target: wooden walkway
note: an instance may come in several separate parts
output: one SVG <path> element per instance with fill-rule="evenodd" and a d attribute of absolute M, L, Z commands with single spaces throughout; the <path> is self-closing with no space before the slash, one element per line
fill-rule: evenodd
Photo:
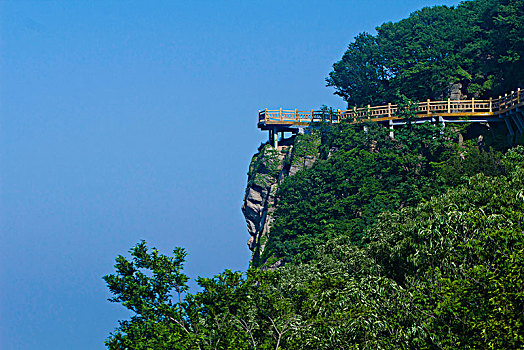
<path fill-rule="evenodd" d="M 366 121 L 377 122 L 388 122 L 389 126 L 403 124 L 402 119 L 396 115 L 398 109 L 397 105 L 389 104 L 381 106 L 370 106 L 345 110 L 304 111 L 296 110 L 286 110 L 281 108 L 277 110 L 270 110 L 266 109 L 259 111 L 258 127 L 263 130 L 269 130 L 275 132 L 293 131 L 294 129 L 306 127 L 311 123 L 325 121 L 336 123 L 348 118 L 353 123 Z M 418 102 L 416 116 L 421 121 L 434 121 L 453 122 L 475 122 L 506 121 L 502 118 L 509 112 L 517 112 L 524 103 L 524 90 L 519 89 L 495 99 L 483 100 L 457 100 L 433 101 L 429 100 L 422 102 Z M 524 121 L 521 122 L 519 115 L 519 121 L 515 122 L 520 133 L 524 130 Z"/>

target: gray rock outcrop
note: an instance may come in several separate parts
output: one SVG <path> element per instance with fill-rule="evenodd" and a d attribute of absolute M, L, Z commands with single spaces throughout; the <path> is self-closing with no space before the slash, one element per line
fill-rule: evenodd
<path fill-rule="evenodd" d="M 261 259 L 268 239 L 271 226 L 274 220 L 274 213 L 277 203 L 276 194 L 280 183 L 288 176 L 292 176 L 302 169 L 311 167 L 318 157 L 320 141 L 319 136 L 307 135 L 299 135 L 277 149 L 267 144 L 260 148 L 259 152 L 253 156 L 248 173 L 248 182 L 245 193 L 242 208 L 249 234 L 248 247 L 253 252 L 252 261 L 259 265 L 263 263 Z"/>

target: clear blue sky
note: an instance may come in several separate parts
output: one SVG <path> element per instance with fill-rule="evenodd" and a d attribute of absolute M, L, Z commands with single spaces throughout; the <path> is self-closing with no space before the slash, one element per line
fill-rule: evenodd
<path fill-rule="evenodd" d="M 424 6 L 439 4 L 455 5 L 459 1 L 279 1 L 4 1 L 0 2 L 0 349 L 23 349 L 103 349 L 103 341 L 117 325 L 117 320 L 128 316 L 122 307 L 105 300 L 110 296 L 101 277 L 113 271 L 114 259 L 142 239 L 168 253 L 175 246 L 185 247 L 189 253 L 186 271 L 191 277 L 211 276 L 227 268 L 245 271 L 250 255 L 246 245 L 248 233 L 240 210 L 250 158 L 267 135 L 256 129 L 257 110 L 265 107 L 316 108 L 324 104 L 343 109 L 345 105 L 323 81 L 352 38 L 361 31 L 373 32 L 375 27 L 386 21 L 396 21 Z"/>

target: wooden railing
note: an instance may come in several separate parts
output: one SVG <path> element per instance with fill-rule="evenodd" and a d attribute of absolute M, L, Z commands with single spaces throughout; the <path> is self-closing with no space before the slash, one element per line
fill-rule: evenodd
<path fill-rule="evenodd" d="M 340 119 L 340 110 L 323 110 L 317 111 L 313 110 L 307 111 L 289 110 L 285 110 L 281 108 L 280 110 L 270 110 L 266 109 L 262 111 L 259 111 L 259 122 L 269 121 L 273 122 L 278 121 L 285 123 L 290 122 L 307 123 L 323 121 L 328 121 L 338 122 Z"/>
<path fill-rule="evenodd" d="M 381 106 L 370 106 L 345 110 L 324 110 L 318 111 L 312 110 L 308 111 L 290 110 L 278 109 L 280 110 L 270 110 L 266 109 L 259 112 L 259 123 L 274 124 L 305 124 L 313 122 L 324 121 L 338 122 L 343 119 L 353 119 L 355 122 L 363 120 L 377 121 L 399 119 L 397 115 L 398 106 L 389 104 Z M 433 101 L 429 100 L 417 103 L 415 110 L 418 117 L 425 117 L 433 115 L 467 116 L 470 115 L 483 115 L 487 116 L 500 114 L 513 109 L 523 104 L 524 100 L 524 90 L 519 89 L 496 99 L 482 100 L 457 100 Z"/>

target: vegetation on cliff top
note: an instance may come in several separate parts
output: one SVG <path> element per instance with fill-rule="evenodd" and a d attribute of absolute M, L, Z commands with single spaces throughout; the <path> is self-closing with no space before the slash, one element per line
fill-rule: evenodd
<path fill-rule="evenodd" d="M 260 146 L 259 152 L 253 156 L 249 167 L 248 175 L 249 181 L 248 186 L 256 185 L 257 186 L 266 186 L 274 182 L 277 180 L 281 170 L 281 159 L 278 158 L 282 155 L 267 143 Z"/>
<path fill-rule="evenodd" d="M 110 349 L 320 349 L 473 348 L 516 349 L 524 347 L 524 290 L 524 148 L 518 146 L 499 159 L 506 175 L 488 176 L 481 173 L 464 179 L 463 183 L 440 195 L 414 206 L 380 214 L 372 225 L 368 226 L 362 246 L 355 245 L 350 237 L 342 236 L 329 240 L 311 251 L 311 258 L 307 263 L 289 264 L 272 272 L 252 268 L 246 273 L 226 271 L 214 277 L 197 279 L 203 291 L 183 297 L 180 293 L 187 289 L 187 278 L 182 271 L 184 252 L 177 248 L 172 258 L 147 249 L 144 242 L 131 250 L 133 260 L 117 257 L 116 273 L 105 277 L 116 302 L 120 302 L 135 313 L 129 321 L 121 321 L 119 329 L 106 341 Z"/>

